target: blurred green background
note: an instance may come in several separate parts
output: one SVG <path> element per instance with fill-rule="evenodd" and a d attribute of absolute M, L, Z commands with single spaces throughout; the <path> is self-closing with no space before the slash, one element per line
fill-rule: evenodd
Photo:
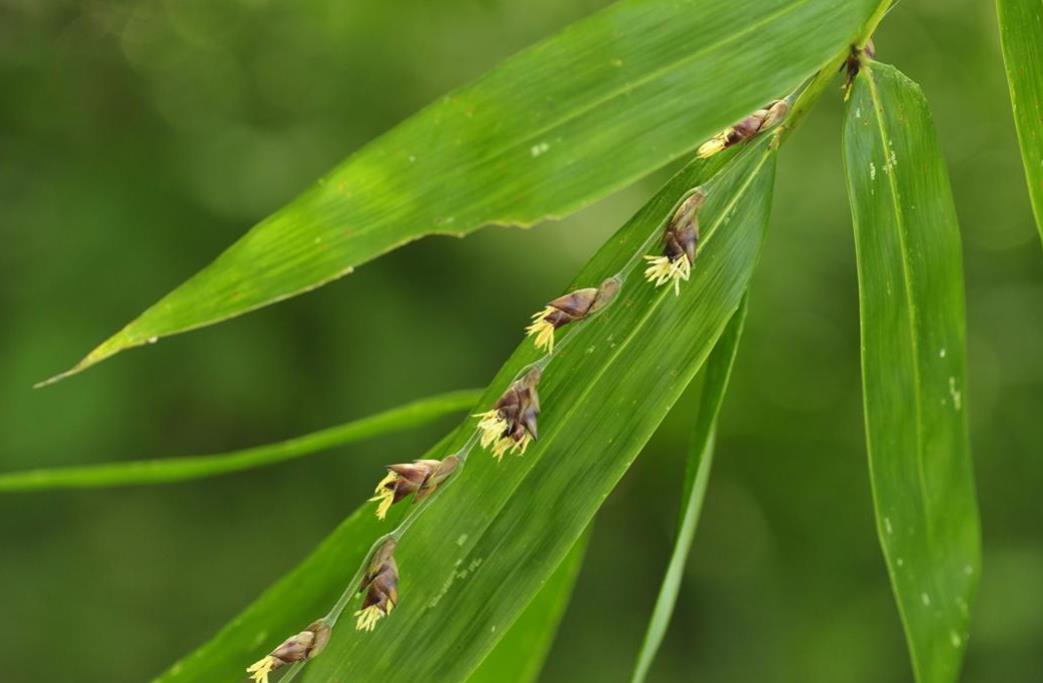
<path fill-rule="evenodd" d="M 606 3 L 593 0 L 68 0 L 0 0 L 0 467 L 5 470 L 221 451 L 288 437 L 446 390 L 483 385 L 520 338 L 522 325 L 654 190 L 662 173 L 562 221 L 523 231 L 492 227 L 464 240 L 431 237 L 363 267 L 348 279 L 246 317 L 132 352 L 51 388 L 34 392 L 29 385 L 67 367 L 92 346 L 202 266 L 258 219 L 284 203 L 344 156 L 449 89 L 468 81 L 510 54 Z M 865 460 L 858 363 L 858 315 L 852 238 L 840 163 L 839 92 L 822 105 L 783 153 L 770 240 L 754 288 L 749 324 L 723 413 L 716 468 L 672 629 L 652 673 L 652 681 L 870 682 L 911 680 L 902 634 L 875 536 Z M 175 486 L 0 496 L 2 681 L 142 681 L 206 638 L 293 564 L 367 496 L 383 464 L 415 458 L 453 421 L 274 468 Z M 964 680 L 1017 682 L 1043 679 L 1043 255 L 1031 220 L 1009 107 L 992 4 L 983 0 L 905 0 L 886 21 L 876 40 L 879 55 L 921 83 L 933 107 L 950 168 L 963 231 L 969 315 L 970 415 L 985 542 L 983 582 L 974 615 Z M 626 680 L 671 546 L 691 401 L 680 404 L 601 512 L 578 588 L 544 673 L 544 681 Z"/>

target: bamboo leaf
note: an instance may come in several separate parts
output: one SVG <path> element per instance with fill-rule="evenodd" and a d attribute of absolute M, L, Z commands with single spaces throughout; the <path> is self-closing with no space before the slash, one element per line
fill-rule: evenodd
<path fill-rule="evenodd" d="M 766 223 L 774 174 L 774 153 L 765 139 L 748 150 L 709 183 L 713 164 L 693 163 L 680 172 L 596 255 L 574 285 L 587 287 L 611 276 L 657 243 L 664 225 L 685 193 L 695 186 L 707 187 L 702 247 L 689 281 L 675 298 L 671 288 L 653 288 L 638 271 L 628 271 L 617 302 L 571 332 L 541 379 L 540 437 L 522 458 L 509 458 L 500 464 L 483 453 L 474 454 L 470 463 L 399 541 L 395 553 L 401 575 L 396 611 L 372 633 L 336 628 L 326 652 L 305 667 L 303 681 L 380 680 L 389 683 L 420 680 L 463 681 L 491 648 L 497 632 L 509 626 L 560 561 L 709 354 L 738 307 L 756 263 Z M 501 370 L 480 405 L 491 406 L 519 371 L 536 358 L 531 344 L 524 344 Z M 468 439 L 475 425 L 472 419 L 454 436 L 453 451 Z"/>
<path fill-rule="evenodd" d="M 997 0 L 1001 39 L 1014 116 L 1022 153 L 1028 187 L 1038 230 L 1043 240 L 1043 0 Z"/>
<path fill-rule="evenodd" d="M 337 597 L 358 564 L 362 561 L 381 525 L 372 514 L 370 506 L 362 506 L 349 517 L 297 567 L 271 587 L 209 641 L 156 678 L 153 683 L 177 683 L 190 681 L 239 680 L 244 677 L 245 664 L 255 659 L 258 650 L 301 628 L 327 609 Z M 525 610 L 514 626 L 508 631 L 467 683 L 479 683 L 494 680 L 500 683 L 524 683 L 535 678 L 566 605 L 583 560 L 586 544 L 585 537 L 577 543 Z M 392 511 L 392 519 L 401 518 L 402 511 Z"/>
<path fill-rule="evenodd" d="M 675 543 L 631 679 L 632 683 L 640 683 L 645 680 L 655 656 L 667 631 L 683 578 L 683 573 L 700 515 L 713 458 L 715 424 L 727 387 L 745 320 L 746 304 L 744 300 L 717 344 L 706 364 L 700 401 L 694 418 L 690 448 L 687 460 Z"/>
<path fill-rule="evenodd" d="M 447 96 L 361 149 L 287 206 L 260 222 L 214 261 L 91 352 L 72 369 L 50 381 L 75 373 L 127 348 L 233 317 L 319 286 L 396 247 L 429 234 L 464 235 L 487 223 L 527 225 L 574 211 L 674 159 L 726 125 L 773 98 L 786 94 L 852 42 L 881 0 L 623 0 L 510 59 L 473 84 Z"/>
<path fill-rule="evenodd" d="M 965 329 L 960 237 L 947 174 L 926 101 L 917 86 L 891 66 L 867 62 L 858 77 L 847 109 L 844 135 L 845 157 L 856 239 L 861 315 L 862 356 L 867 446 L 878 532 L 919 683 L 950 683 L 956 680 L 968 633 L 969 612 L 980 571 L 980 532 L 966 422 Z"/>
<path fill-rule="evenodd" d="M 341 445 L 413 428 L 472 407 L 482 393 L 478 390 L 463 390 L 427 398 L 373 415 L 276 443 L 219 454 L 24 471 L 0 474 L 0 492 L 28 491 L 167 483 L 209 477 L 273 464 L 301 457 Z"/>
<path fill-rule="evenodd" d="M 589 533 L 578 541 L 547 582 L 539 591 L 505 635 L 482 662 L 478 669 L 468 677 L 467 683 L 530 683 L 537 679 L 571 595 L 574 584 L 582 565 Z"/>
<path fill-rule="evenodd" d="M 354 631 L 349 618 L 339 622 L 324 653 L 290 674 L 303 673 L 303 681 L 376 680 L 389 681 L 465 681 L 548 580 L 611 490 L 710 353 L 740 303 L 757 260 L 764 233 L 773 184 L 775 155 L 769 139 L 762 139 L 737 155 L 730 152 L 686 166 L 611 239 L 586 266 L 574 285 L 597 283 L 614 274 L 626 273 L 617 302 L 567 333 L 541 380 L 540 437 L 523 457 L 499 462 L 479 451 L 437 493 L 398 543 L 395 555 L 400 569 L 399 600 L 393 612 L 373 633 Z M 308 559 L 208 643 L 157 679 L 163 683 L 233 679 L 283 638 L 323 615 L 366 555 L 370 542 L 402 521 L 401 504 L 381 524 L 371 519 L 373 506 L 354 515 Z M 675 298 L 671 288 L 655 288 L 630 267 L 645 251 L 658 251 L 663 227 L 685 194 L 698 185 L 707 188 L 708 198 L 702 210 L 703 239 L 690 279 Z M 491 405 L 520 371 L 539 356 L 527 340 L 501 369 L 478 405 Z M 458 450 L 475 430 L 475 419 L 469 419 L 424 457 L 439 457 Z"/>

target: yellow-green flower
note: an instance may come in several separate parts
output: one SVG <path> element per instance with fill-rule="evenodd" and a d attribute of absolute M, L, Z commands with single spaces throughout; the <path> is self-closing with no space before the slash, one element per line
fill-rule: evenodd
<path fill-rule="evenodd" d="M 707 158 L 753 137 L 777 124 L 789 112 L 789 103 L 785 100 L 777 100 L 765 108 L 759 109 L 732 126 L 718 133 L 698 148 L 697 153 L 698 158 Z"/>
<path fill-rule="evenodd" d="M 380 620 L 390 614 L 398 602 L 397 582 L 399 577 L 393 554 L 397 542 L 390 538 L 374 553 L 358 591 L 365 593 L 361 608 L 353 614 L 356 618 L 356 630 L 372 631 Z"/>
<path fill-rule="evenodd" d="M 698 213 L 705 202 L 706 196 L 701 188 L 697 188 L 684 199 L 671 217 L 663 234 L 663 255 L 647 255 L 643 258 L 649 263 L 644 272 L 644 277 L 658 287 L 672 282 L 676 296 L 680 294 L 680 282 L 689 280 L 696 253 L 699 237 Z"/>
<path fill-rule="evenodd" d="M 288 638 L 270 653 L 246 669 L 255 683 L 268 683 L 269 676 L 273 671 L 286 665 L 314 658 L 324 649 L 329 639 L 331 631 L 330 627 L 324 620 L 319 620 L 309 625 L 307 629 Z"/>
<path fill-rule="evenodd" d="M 508 451 L 523 454 L 532 441 L 537 438 L 537 417 L 539 413 L 539 399 L 536 387 L 542 374 L 538 367 L 533 367 L 520 379 L 510 385 L 491 410 L 475 415 L 479 419 L 478 428 L 482 447 L 491 450 L 494 457 L 500 460 Z"/>
<path fill-rule="evenodd" d="M 457 455 L 450 455 L 440 461 L 431 459 L 418 460 L 411 463 L 388 465 L 388 473 L 378 484 L 370 501 L 379 501 L 375 515 L 380 519 L 384 519 L 391 506 L 411 494 L 416 493 L 416 500 L 421 500 L 434 491 L 436 487 L 452 474 L 459 462 Z"/>

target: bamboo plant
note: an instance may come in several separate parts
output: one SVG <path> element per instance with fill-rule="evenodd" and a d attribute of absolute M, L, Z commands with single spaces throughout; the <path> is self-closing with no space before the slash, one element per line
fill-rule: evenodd
<path fill-rule="evenodd" d="M 448 394 L 280 444 L 208 457 L 0 474 L 0 492 L 153 483 L 218 475 L 313 453 L 339 443 L 414 426 L 449 412 L 468 411 L 458 426 L 428 452 L 374 474 L 374 492 L 312 553 L 218 632 L 154 679 L 165 683 L 243 679 L 291 681 L 531 681 L 537 676 L 583 559 L 586 531 L 602 503 L 694 377 L 703 375 L 703 391 L 694 416 L 675 545 L 631 680 L 644 681 L 667 629 L 711 473 L 715 425 L 743 329 L 749 287 L 767 234 L 777 155 L 822 97 L 844 97 L 843 153 L 857 250 L 866 444 L 878 535 L 918 683 L 952 683 L 959 675 L 980 568 L 980 531 L 968 438 L 965 330 L 960 238 L 945 165 L 924 95 L 900 70 L 876 60 L 871 37 L 892 8 L 889 0 L 622 0 L 509 59 L 470 85 L 451 93 L 357 151 L 292 202 L 259 222 L 208 266 L 165 296 L 47 385 L 136 346 L 232 318 L 321 286 L 410 241 L 432 234 L 465 235 L 490 224 L 525 226 L 574 211 L 679 158 L 688 162 L 602 246 L 557 299 L 534 303 L 525 338 L 484 390 Z M 1043 6 L 1039 0 L 997 0 L 1014 109 L 1037 222 L 1043 193 Z"/>

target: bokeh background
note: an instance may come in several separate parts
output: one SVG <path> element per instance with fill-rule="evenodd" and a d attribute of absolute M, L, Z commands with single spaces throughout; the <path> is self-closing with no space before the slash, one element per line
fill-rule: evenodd
<path fill-rule="evenodd" d="M 554 294 L 663 179 L 662 172 L 561 222 L 526 230 L 490 228 L 464 240 L 429 238 L 367 265 L 347 279 L 253 315 L 126 354 L 55 387 L 33 392 L 31 383 L 63 369 L 353 150 L 443 93 L 475 77 L 515 51 L 606 3 L 588 0 L 0 0 L 0 466 L 3 470 L 220 451 L 285 438 L 449 389 L 482 386 L 517 342 L 527 315 Z M 839 151 L 840 97 L 829 97 L 788 146 L 781 161 L 771 237 L 755 284 L 749 323 L 722 418 L 717 462 L 673 626 L 652 674 L 652 681 L 871 682 L 912 681 L 902 636 L 875 536 L 864 451 L 859 378 L 856 278 Z M 180 485 L 0 497 L 0 625 L 3 681 L 142 681 L 200 642 L 303 556 L 367 495 L 381 465 L 414 457 L 446 431 L 452 421 L 268 469 Z M 888 18 L 876 41 L 880 58 L 897 64 L 925 87 L 950 165 L 963 232 L 969 313 L 970 415 L 985 543 L 983 582 L 974 615 L 964 681 L 1026 682 L 1043 680 L 1043 255 L 1032 224 L 1007 97 L 992 3 L 983 0 L 907 0 Z M 671 545 L 687 431 L 682 403 L 602 509 L 584 570 L 542 680 L 623 682 L 630 671 Z"/>

